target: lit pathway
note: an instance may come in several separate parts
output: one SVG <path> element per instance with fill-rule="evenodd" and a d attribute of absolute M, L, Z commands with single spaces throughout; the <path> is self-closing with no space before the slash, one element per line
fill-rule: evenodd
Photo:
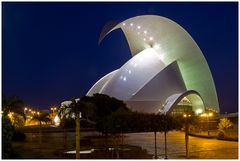
<path fill-rule="evenodd" d="M 196 137 L 191 137 L 190 135 L 189 139 L 190 153 L 190 158 L 193 159 L 237 159 L 238 157 L 238 142 L 230 141 L 224 141 L 213 139 L 208 139 Z M 175 159 L 180 158 L 184 159 L 185 157 L 185 144 L 184 133 L 182 132 L 169 132 L 167 136 L 168 146 L 168 158 Z M 123 142 L 127 144 L 141 146 L 142 148 L 147 150 L 150 154 L 154 154 L 154 137 L 153 133 L 135 133 L 131 134 L 127 134 Z M 158 155 L 163 156 L 164 154 L 164 134 L 162 133 L 158 133 L 157 136 Z"/>

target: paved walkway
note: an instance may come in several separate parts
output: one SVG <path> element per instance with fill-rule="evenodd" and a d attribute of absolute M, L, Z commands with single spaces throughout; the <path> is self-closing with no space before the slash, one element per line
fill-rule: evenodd
<path fill-rule="evenodd" d="M 238 159 L 238 142 L 230 141 L 225 141 L 213 139 L 209 139 L 196 137 L 191 137 L 190 135 L 189 140 L 190 154 L 189 154 L 191 159 Z M 168 158 L 173 159 L 184 159 L 185 157 L 185 141 L 184 136 L 186 135 L 182 132 L 169 132 L 167 136 L 168 148 Z M 135 133 L 131 134 L 127 134 L 124 140 L 125 143 L 133 145 L 140 146 L 144 149 L 146 149 L 149 153 L 154 155 L 154 134 L 152 133 Z M 164 156 L 164 136 L 162 133 L 158 133 L 157 136 L 157 147 L 159 157 Z"/>

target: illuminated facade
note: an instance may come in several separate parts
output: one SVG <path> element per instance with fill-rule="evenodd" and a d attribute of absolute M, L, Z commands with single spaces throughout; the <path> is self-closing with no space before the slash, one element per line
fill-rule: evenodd
<path fill-rule="evenodd" d="M 196 113 L 204 112 L 207 109 L 217 112 L 219 112 L 219 106 L 214 82 L 208 65 L 199 47 L 188 33 L 180 26 L 171 20 L 164 17 L 151 15 L 144 15 L 131 18 L 119 23 L 109 30 L 105 30 L 100 37 L 100 41 L 111 32 L 116 29 L 121 29 L 125 35 L 127 40 L 133 57 L 120 68 L 106 75 L 93 85 L 86 95 L 91 96 L 95 93 L 100 93 L 108 95 L 124 101 L 130 109 L 142 112 L 155 113 L 161 112 L 162 113 L 180 113 L 189 108 Z"/>

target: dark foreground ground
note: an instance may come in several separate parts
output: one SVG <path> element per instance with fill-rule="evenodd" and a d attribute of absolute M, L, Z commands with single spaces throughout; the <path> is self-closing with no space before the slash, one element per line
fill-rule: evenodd
<path fill-rule="evenodd" d="M 26 132 L 27 139 L 23 142 L 14 142 L 13 145 L 14 150 L 19 154 L 21 158 L 25 159 L 29 158 L 34 159 L 52 159 L 50 158 L 61 159 L 74 158 L 74 155 L 63 153 L 65 152 L 75 150 L 75 132 L 68 132 L 67 142 L 67 146 L 64 148 L 64 134 L 59 130 L 46 130 L 42 135 L 42 141 L 40 142 L 38 133 L 31 133 L 31 130 Z M 238 142 L 234 141 L 224 141 L 220 140 L 203 138 L 195 137 L 190 137 L 190 159 L 238 159 Z M 152 159 L 154 154 L 154 137 L 153 133 L 134 133 L 130 134 L 125 134 L 123 141 L 120 137 L 119 142 L 120 144 L 119 157 L 123 159 Z M 90 131 L 81 131 L 81 151 L 95 149 L 91 154 L 81 154 L 81 159 L 109 159 L 116 158 L 116 153 L 110 149 L 114 146 L 114 140 L 111 138 L 106 139 L 105 137 L 100 135 L 98 132 Z M 169 132 L 167 137 L 168 145 L 168 159 L 185 159 L 185 150 L 184 133 L 180 132 Z M 159 158 L 164 158 L 164 139 L 163 134 L 159 133 L 157 135 L 157 149 Z"/>

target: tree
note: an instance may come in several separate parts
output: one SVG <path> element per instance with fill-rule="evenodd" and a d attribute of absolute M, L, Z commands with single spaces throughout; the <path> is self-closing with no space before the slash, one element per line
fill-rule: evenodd
<path fill-rule="evenodd" d="M 118 148 L 117 135 L 117 134 L 122 133 L 127 129 L 122 129 L 126 127 L 128 127 L 123 125 L 124 121 L 123 117 L 126 113 L 126 111 L 130 111 L 129 110 L 124 102 L 113 97 L 110 97 L 106 95 L 102 94 L 94 94 L 91 98 L 86 96 L 81 99 L 88 103 L 84 103 L 88 106 L 82 111 L 87 120 L 91 120 L 91 122 L 96 123 L 96 129 L 104 134 L 106 139 L 106 144 L 108 144 L 108 137 L 109 133 L 113 137 L 115 149 L 116 150 L 117 158 L 119 158 Z M 105 146 L 108 147 L 108 145 Z"/>
<path fill-rule="evenodd" d="M 154 136 L 155 148 L 155 159 L 157 159 L 157 143 L 156 136 L 157 132 L 159 132 L 163 131 L 163 115 L 159 115 L 151 114 L 147 117 L 149 118 L 147 119 L 150 124 L 151 130 L 152 131 L 154 132 Z"/>
<path fill-rule="evenodd" d="M 72 116 L 73 113 L 76 123 L 76 159 L 80 159 L 80 122 L 81 112 L 80 114 L 82 107 L 83 109 L 83 102 L 80 101 L 80 99 L 74 99 L 74 97 L 71 101 L 71 104 L 67 107 L 69 110 L 68 114 L 70 115 L 68 116 Z"/>
<path fill-rule="evenodd" d="M 39 122 L 39 139 L 40 145 L 42 142 L 42 123 L 44 122 L 46 123 L 52 120 L 49 118 L 49 113 L 45 112 L 43 113 L 38 113 L 33 115 L 32 120 L 35 120 Z"/>
<path fill-rule="evenodd" d="M 93 110 L 91 120 L 92 121 L 96 122 L 96 129 L 101 132 L 107 136 L 108 134 L 108 130 L 104 128 L 106 128 L 104 123 L 106 122 L 108 116 L 109 116 L 114 112 L 118 110 L 120 108 L 124 108 L 122 109 L 128 110 L 125 103 L 124 102 L 113 97 L 110 97 L 106 95 L 102 94 L 95 94 L 91 97 L 84 97 L 81 99 L 85 102 L 92 103 L 92 107 L 94 105 L 95 108 L 91 108 L 95 110 Z M 84 111 L 82 112 L 84 113 Z M 86 114 L 82 114 L 84 115 Z"/>
<path fill-rule="evenodd" d="M 23 116 L 17 113 L 11 112 L 7 115 L 10 116 L 10 119 L 13 125 L 13 126 L 17 127 L 24 126 L 25 120 Z"/>
<path fill-rule="evenodd" d="M 233 123 L 228 119 L 227 118 L 223 118 L 221 119 L 220 120 L 220 121 L 218 125 L 218 129 L 220 132 L 219 131 L 219 135 L 220 139 L 222 136 L 223 138 L 226 133 L 227 129 L 232 128 L 233 127 Z"/>
<path fill-rule="evenodd" d="M 118 110 L 114 112 L 104 120 L 104 128 L 105 132 L 111 134 L 112 137 L 114 142 L 114 147 L 116 154 L 116 158 L 119 159 L 119 141 L 118 143 L 119 138 L 119 134 L 121 134 L 122 136 L 123 137 L 123 134 L 124 132 L 128 132 L 129 131 L 128 126 L 129 122 L 128 122 L 130 114 L 129 116 L 129 112 L 131 112 L 127 109 L 121 107 L 120 106 Z M 122 137 L 122 141 L 123 139 Z"/>
<path fill-rule="evenodd" d="M 3 159 L 7 159 L 12 158 L 13 149 L 12 148 L 12 139 L 14 128 L 12 124 L 11 123 L 10 119 L 6 116 L 2 116 L 2 157 Z"/>
<path fill-rule="evenodd" d="M 6 97 L 3 93 L 2 100 L 2 105 L 3 115 L 7 115 L 9 112 L 13 112 L 19 114 L 24 117 L 25 120 L 24 108 L 24 104 L 23 100 L 21 100 L 18 96 L 12 95 L 14 96 Z"/>
<path fill-rule="evenodd" d="M 72 128 L 74 127 L 75 129 L 75 120 L 73 118 L 69 117 L 68 110 L 67 111 L 68 106 L 64 105 L 60 105 L 62 106 L 58 107 L 57 111 L 57 115 L 59 116 L 61 121 L 60 122 L 60 127 L 64 129 L 63 145 L 64 148 L 67 148 L 67 140 L 68 128 Z"/>
<path fill-rule="evenodd" d="M 190 157 L 189 156 L 189 126 L 192 125 L 196 124 L 197 120 L 197 118 L 194 113 L 195 112 L 191 112 L 184 114 L 183 117 L 181 115 L 178 119 L 182 124 L 183 122 L 182 127 L 184 127 L 185 131 L 185 142 L 186 154 L 186 158 Z"/>
<path fill-rule="evenodd" d="M 76 159 L 80 159 L 80 127 L 81 111 L 82 113 L 83 109 L 88 108 L 89 105 L 90 104 L 86 102 L 81 99 L 72 99 L 71 102 L 71 104 L 65 108 L 69 109 L 67 113 L 70 116 L 74 116 L 76 124 Z"/>
<path fill-rule="evenodd" d="M 165 159 L 167 159 L 167 132 L 168 132 L 175 129 L 179 129 L 181 126 L 180 121 L 179 123 L 178 118 L 171 115 L 165 115 L 161 116 L 163 117 L 163 126 L 164 136 L 165 140 L 164 138 L 165 146 Z"/>

